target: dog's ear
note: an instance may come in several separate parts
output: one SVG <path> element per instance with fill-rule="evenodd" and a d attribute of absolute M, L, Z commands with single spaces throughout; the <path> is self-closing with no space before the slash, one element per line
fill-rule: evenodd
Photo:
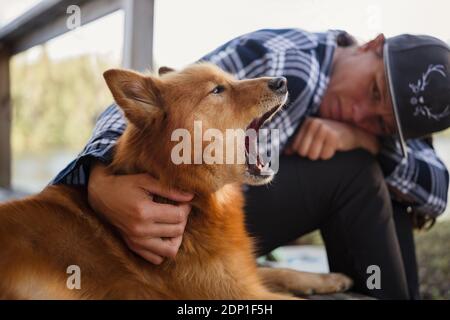
<path fill-rule="evenodd" d="M 158 71 L 158 74 L 161 76 L 168 73 L 172 72 L 176 71 L 175 70 L 169 67 L 165 66 L 161 67 L 160 67 Z"/>
<path fill-rule="evenodd" d="M 160 93 L 160 85 L 158 79 L 129 70 L 119 69 L 111 69 L 106 71 L 103 75 L 108 86 L 117 104 L 121 107 L 129 121 L 139 126 L 144 125 L 148 121 L 164 114 L 163 105 Z"/>

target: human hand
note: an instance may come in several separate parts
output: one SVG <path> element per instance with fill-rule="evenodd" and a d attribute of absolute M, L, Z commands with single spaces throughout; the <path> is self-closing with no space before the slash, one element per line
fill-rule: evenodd
<path fill-rule="evenodd" d="M 377 137 L 361 129 L 345 123 L 332 120 L 312 117 L 307 118 L 296 135 L 291 145 L 287 147 L 285 153 L 289 155 L 297 153 L 301 156 L 306 157 L 312 160 L 316 160 L 320 159 L 325 160 L 332 158 L 337 151 L 347 151 L 359 148 L 365 149 L 375 155 L 379 150 L 379 143 Z"/>
<path fill-rule="evenodd" d="M 159 181 L 147 174 L 125 175 L 114 175 L 107 170 L 106 166 L 100 163 L 94 163 L 91 170 L 88 187 L 88 197 L 90 205 L 94 210 L 102 215 L 119 230 L 129 248 L 148 261 L 154 264 L 161 264 L 165 257 L 174 258 L 181 244 L 184 231 L 191 208 L 187 202 L 193 199 L 193 195 L 174 190 L 167 190 L 160 185 Z M 158 195 L 179 202 L 179 205 L 164 204 L 153 202 L 152 194 Z"/>

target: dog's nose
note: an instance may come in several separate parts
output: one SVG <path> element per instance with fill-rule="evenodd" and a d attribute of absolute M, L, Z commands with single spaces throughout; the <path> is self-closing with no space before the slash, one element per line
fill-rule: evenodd
<path fill-rule="evenodd" d="M 268 85 L 271 90 L 277 93 L 278 93 L 282 94 L 287 92 L 287 79 L 284 77 L 277 77 L 270 80 L 269 79 Z"/>

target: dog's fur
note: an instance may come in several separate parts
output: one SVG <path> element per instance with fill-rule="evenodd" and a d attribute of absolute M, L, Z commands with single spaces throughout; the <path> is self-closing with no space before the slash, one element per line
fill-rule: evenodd
<path fill-rule="evenodd" d="M 0 298 L 7 299 L 258 299 L 285 299 L 291 296 L 274 292 L 308 293 L 312 290 L 319 292 L 332 292 L 348 288 L 352 281 L 340 274 L 320 275 L 303 273 L 285 269 L 257 268 L 253 251 L 253 244 L 244 227 L 243 198 L 240 188 L 242 182 L 257 184 L 268 179 L 249 175 L 245 164 L 227 165 L 186 164 L 176 165 L 172 163 L 170 155 L 175 142 L 171 141 L 171 132 L 177 128 L 185 128 L 192 132 L 194 120 L 202 120 L 204 129 L 216 128 L 224 132 L 228 127 L 245 129 L 252 120 L 284 102 L 285 94 L 276 93 L 268 88 L 269 78 L 238 81 L 218 68 L 208 64 L 196 64 L 178 72 L 165 68 L 160 77 L 123 70 L 108 70 L 104 76 L 115 99 L 124 112 L 129 122 L 126 130 L 116 146 L 113 161 L 108 169 L 115 174 L 150 173 L 168 188 L 178 188 L 195 194 L 180 250 L 175 259 L 167 259 L 159 266 L 152 265 L 130 251 L 108 223 L 102 220 L 89 206 L 85 188 L 60 185 L 47 187 L 41 193 L 22 200 L 0 204 Z M 68 275 L 65 271 L 69 265 L 78 265 L 81 270 L 81 289 L 69 290 L 66 285 Z M 218 85 L 223 85 L 225 89 L 221 94 L 210 93 Z"/>

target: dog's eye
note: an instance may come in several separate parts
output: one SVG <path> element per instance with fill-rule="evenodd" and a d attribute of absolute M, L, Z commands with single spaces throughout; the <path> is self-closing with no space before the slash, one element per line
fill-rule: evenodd
<path fill-rule="evenodd" d="M 221 85 L 219 85 L 215 87 L 211 92 L 213 94 L 218 94 L 222 93 L 225 89 L 225 87 Z"/>

